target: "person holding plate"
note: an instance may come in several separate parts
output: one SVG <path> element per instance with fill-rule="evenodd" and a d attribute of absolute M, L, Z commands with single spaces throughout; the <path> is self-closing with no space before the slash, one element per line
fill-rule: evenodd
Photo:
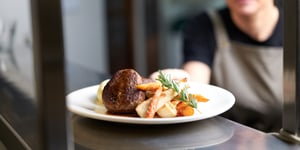
<path fill-rule="evenodd" d="M 210 11 L 202 12 L 198 15 L 188 20 L 185 25 L 183 33 L 183 45 L 184 63 L 182 69 L 164 69 L 163 72 L 169 74 L 173 77 L 179 79 L 187 76 L 192 81 L 203 83 L 208 83 L 222 87 L 232 92 L 236 98 L 236 103 L 230 110 L 223 114 L 223 116 L 240 123 L 266 132 L 280 131 L 281 125 L 281 118 L 283 95 L 282 96 L 283 68 L 283 56 L 282 39 L 283 35 L 282 30 L 283 25 L 282 10 L 276 5 L 274 0 L 226 0 L 226 7 L 216 11 Z M 156 78 L 157 71 L 149 77 Z"/>

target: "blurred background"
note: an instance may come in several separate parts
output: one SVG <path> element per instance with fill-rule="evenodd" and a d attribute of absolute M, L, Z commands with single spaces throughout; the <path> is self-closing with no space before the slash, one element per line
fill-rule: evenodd
<path fill-rule="evenodd" d="M 171 67 L 180 67 L 181 63 L 181 28 L 185 18 L 194 14 L 204 9 L 209 9 L 224 6 L 224 0 L 129 0 L 63 0 L 62 2 L 65 57 L 68 62 L 102 73 L 112 73 L 121 68 L 136 68 L 141 74 L 146 75 L 160 68 Z M 13 59 L 14 63 L 26 78 L 30 79 L 33 77 L 32 52 L 32 46 L 30 1 L 26 0 L 21 1 L 15 0 L 6 1 L 0 0 L 0 15 L 1 51 L 12 51 Z"/>

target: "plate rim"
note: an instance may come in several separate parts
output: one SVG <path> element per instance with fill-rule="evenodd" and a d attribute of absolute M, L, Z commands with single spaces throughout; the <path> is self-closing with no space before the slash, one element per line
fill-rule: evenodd
<path fill-rule="evenodd" d="M 228 102 L 226 107 L 225 105 L 222 110 L 219 110 L 214 113 L 207 116 L 199 114 L 196 114 L 192 116 L 177 117 L 169 118 L 146 118 L 132 117 L 113 115 L 99 113 L 94 110 L 89 109 L 81 106 L 76 105 L 71 101 L 76 101 L 72 96 L 84 91 L 88 91 L 89 90 L 94 89 L 98 89 L 99 85 L 94 85 L 85 87 L 74 91 L 67 94 L 66 99 L 66 104 L 69 111 L 80 116 L 98 120 L 113 122 L 119 123 L 136 124 L 154 125 L 157 124 L 173 124 L 190 122 L 207 119 L 210 118 L 217 116 L 227 111 L 232 108 L 235 103 L 236 100 L 233 94 L 229 91 L 223 88 L 213 85 L 209 84 L 205 84 L 193 82 L 190 82 L 191 86 L 204 86 L 217 89 L 226 93 L 228 97 L 231 101 Z M 96 97 L 97 93 L 97 90 L 95 90 L 95 92 L 94 96 Z M 95 107 L 98 105 L 94 103 Z"/>

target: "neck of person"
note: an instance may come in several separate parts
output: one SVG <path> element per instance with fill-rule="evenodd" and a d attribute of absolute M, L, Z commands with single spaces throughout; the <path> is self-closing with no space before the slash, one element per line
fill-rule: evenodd
<path fill-rule="evenodd" d="M 275 6 L 270 6 L 270 7 L 262 9 L 259 11 L 250 15 L 241 15 L 237 13 L 232 12 L 231 15 L 232 19 L 239 29 L 256 41 L 261 42 L 265 41 L 272 35 L 274 28 L 275 28 L 279 18 L 279 11 L 277 7 Z"/>

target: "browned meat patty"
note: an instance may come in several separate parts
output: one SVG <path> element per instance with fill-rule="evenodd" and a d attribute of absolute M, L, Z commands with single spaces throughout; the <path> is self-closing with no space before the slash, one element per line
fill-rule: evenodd
<path fill-rule="evenodd" d="M 135 113 L 135 110 L 136 106 L 145 100 L 145 94 L 143 91 L 139 91 L 136 87 L 136 85 L 143 83 L 143 79 L 135 70 L 131 69 L 124 69 L 116 72 L 104 88 L 102 96 L 104 106 L 107 108 L 108 112 L 113 113 Z"/>

